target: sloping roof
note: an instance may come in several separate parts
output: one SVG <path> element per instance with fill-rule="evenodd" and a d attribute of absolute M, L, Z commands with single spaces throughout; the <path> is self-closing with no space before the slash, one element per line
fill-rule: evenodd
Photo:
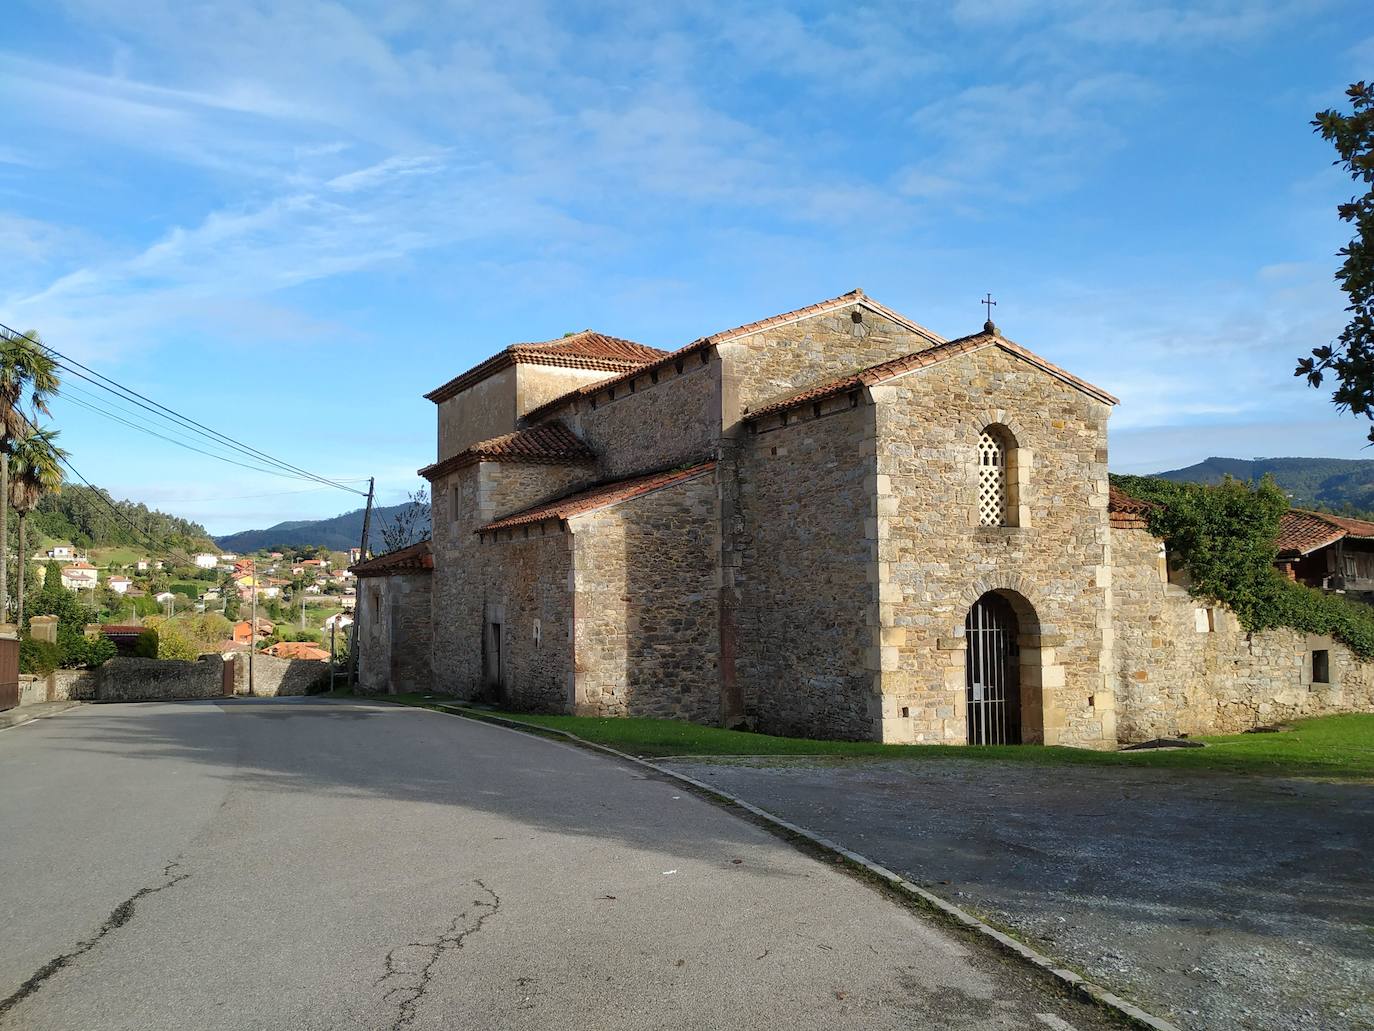
<path fill-rule="evenodd" d="M 554 421 L 476 443 L 454 456 L 418 470 L 418 474 L 426 479 L 433 480 L 454 470 L 479 461 L 500 461 L 542 464 L 565 464 L 594 461 L 595 456 L 585 443 L 562 423 Z"/>
<path fill-rule="evenodd" d="M 275 657 L 282 658 L 322 661 L 330 659 L 330 653 L 317 646 L 308 642 L 279 642 L 266 650 Z"/>
<path fill-rule="evenodd" d="M 423 396 L 437 403 L 454 396 L 473 384 L 515 364 L 538 364 L 616 372 L 641 366 L 661 358 L 665 352 L 636 342 L 603 334 L 589 329 L 559 339 L 543 342 L 514 344 Z"/>
<path fill-rule="evenodd" d="M 507 516 L 480 527 L 477 532 L 482 533 L 534 523 L 553 518 L 565 519 L 679 483 L 711 471 L 715 468 L 715 461 L 708 461 L 685 469 L 667 470 L 615 481 L 579 491 Z"/>
<path fill-rule="evenodd" d="M 350 570 L 358 577 L 388 576 L 430 572 L 433 568 L 433 559 L 430 539 L 417 544 L 353 565 Z"/>
<path fill-rule="evenodd" d="M 1374 522 L 1291 508 L 1282 515 L 1277 543 L 1279 557 L 1300 557 L 1335 543 L 1347 537 L 1357 539 L 1374 539 Z"/>
<path fill-rule="evenodd" d="M 1109 502 L 1108 509 L 1110 525 L 1114 528 L 1123 529 L 1148 529 L 1148 514 L 1159 507 L 1156 503 L 1133 497 L 1113 484 L 1109 488 Z"/>
<path fill-rule="evenodd" d="M 530 411 L 526 416 L 528 420 L 535 421 L 573 399 L 595 393 L 719 344 L 857 303 L 936 343 L 942 343 L 944 338 L 895 311 L 866 296 L 861 288 L 847 293 L 777 315 L 702 337 L 640 368 L 621 373 L 577 388 Z"/>
<path fill-rule="evenodd" d="M 1001 336 L 995 328 L 941 343 L 931 348 L 888 360 L 846 376 L 811 387 L 768 403 L 748 413 L 745 418 L 749 421 L 838 395 L 857 388 L 875 385 L 900 375 L 938 364 L 957 357 L 992 347 L 997 347 L 1026 361 L 1030 364 L 1108 404 L 1117 404 L 1118 398 L 1056 366 L 1018 344 Z"/>

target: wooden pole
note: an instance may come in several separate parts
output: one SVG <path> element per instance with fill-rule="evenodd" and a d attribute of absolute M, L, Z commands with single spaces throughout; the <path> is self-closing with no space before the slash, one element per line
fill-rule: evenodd
<path fill-rule="evenodd" d="M 351 627 L 348 686 L 351 691 L 356 686 L 358 663 L 358 634 L 361 586 L 355 588 L 355 604 L 353 620 Z M 369 479 L 369 487 L 363 523 L 360 546 L 360 562 L 367 561 L 370 523 L 374 497 L 375 477 Z"/>

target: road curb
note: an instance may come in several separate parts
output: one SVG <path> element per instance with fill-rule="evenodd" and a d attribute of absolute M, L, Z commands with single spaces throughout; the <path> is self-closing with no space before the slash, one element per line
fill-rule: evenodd
<path fill-rule="evenodd" d="M 26 725 L 37 720 L 52 718 L 79 706 L 82 702 L 76 701 L 71 701 L 59 708 L 45 709 L 41 712 L 33 713 L 24 711 L 26 706 L 18 706 L 0 713 L 0 731 L 7 730 Z M 55 705 L 59 703 L 38 703 L 31 707 L 36 708 L 40 705 Z M 17 714 L 19 718 L 13 718 Z"/>
<path fill-rule="evenodd" d="M 1157 1031 L 1183 1031 L 1178 1026 L 1146 1011 L 1102 986 L 1087 980 L 1022 942 L 986 923 L 972 914 L 865 857 L 823 836 L 774 815 L 743 799 L 681 773 L 569 732 L 475 710 L 440 703 L 426 709 L 475 721 L 497 725 L 523 732 L 562 738 L 581 746 L 651 770 L 662 776 L 688 785 L 698 792 L 714 797 L 746 811 L 764 823 L 807 841 L 817 848 L 864 870 L 897 891 L 938 912 L 1047 974 L 1069 990 L 1119 1014 L 1135 1025 Z"/>

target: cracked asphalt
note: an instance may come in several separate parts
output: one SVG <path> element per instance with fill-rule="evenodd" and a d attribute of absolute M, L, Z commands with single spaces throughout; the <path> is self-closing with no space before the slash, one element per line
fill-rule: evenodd
<path fill-rule="evenodd" d="M 310 1029 L 809 1028 L 1094 1029 L 1119 1026 L 1106 1013 L 1062 995 L 1039 975 L 977 940 L 903 907 L 830 863 L 803 854 L 759 826 L 640 769 L 565 744 L 417 709 L 325 699 L 86 706 L 0 733 L 0 1027 L 27 1029 Z"/>

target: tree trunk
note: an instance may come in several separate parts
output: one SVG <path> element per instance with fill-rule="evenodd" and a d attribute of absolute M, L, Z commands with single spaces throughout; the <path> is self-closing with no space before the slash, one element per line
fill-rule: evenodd
<path fill-rule="evenodd" d="M 4 557 L 0 561 L 0 622 L 8 621 L 9 613 L 8 570 L 9 555 L 8 524 L 9 496 L 9 456 L 7 452 L 0 452 L 0 549 Z"/>
<path fill-rule="evenodd" d="M 26 563 L 26 512 L 20 509 L 17 514 L 18 520 L 18 553 L 19 559 L 16 571 L 17 596 L 16 601 L 16 621 L 19 625 L 20 636 L 24 630 L 25 583 Z"/>

